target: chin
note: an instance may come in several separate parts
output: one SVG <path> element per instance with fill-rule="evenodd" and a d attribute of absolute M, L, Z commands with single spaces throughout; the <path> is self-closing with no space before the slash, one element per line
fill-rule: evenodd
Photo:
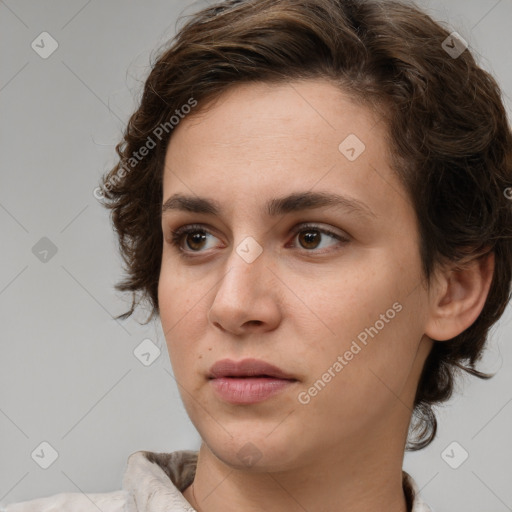
<path fill-rule="evenodd" d="M 232 437 L 225 433 L 221 438 L 206 434 L 201 436 L 208 449 L 223 463 L 233 469 L 254 472 L 283 471 L 295 466 L 297 462 L 297 445 L 291 440 L 298 438 L 284 431 L 279 435 L 275 432 L 271 433 L 265 432 L 256 432 L 248 426 L 241 427 L 235 430 L 228 429 Z"/>

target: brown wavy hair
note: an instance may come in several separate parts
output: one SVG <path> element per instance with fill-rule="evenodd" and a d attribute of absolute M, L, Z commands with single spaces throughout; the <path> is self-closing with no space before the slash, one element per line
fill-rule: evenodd
<path fill-rule="evenodd" d="M 511 245 L 512 211 L 506 192 L 512 181 L 512 136 L 499 87 L 493 77 L 477 65 L 469 49 L 456 58 L 442 48 L 451 33 L 419 8 L 399 1 L 349 0 L 228 0 L 206 8 L 191 16 L 159 53 L 145 82 L 140 104 L 129 120 L 122 141 L 115 147 L 120 162 L 101 178 L 102 204 L 109 209 L 124 263 L 125 279 L 116 285 L 117 290 L 132 293 L 131 309 L 117 318 L 128 318 L 143 301 L 151 306 L 150 318 L 159 313 L 158 286 L 163 240 L 161 228 L 162 179 L 166 149 L 172 133 L 171 115 L 182 117 L 192 98 L 198 105 L 193 115 L 236 83 L 251 82 L 282 83 L 297 79 L 320 78 L 330 80 L 357 102 L 377 110 L 386 124 L 391 162 L 415 208 L 419 227 L 422 269 L 427 285 L 436 265 L 445 262 L 463 263 L 494 251 L 495 269 L 490 290 L 481 314 L 469 328 L 449 341 L 435 343 L 424 365 L 415 398 L 407 448 L 410 452 L 428 446 L 436 436 L 437 422 L 432 406 L 451 398 L 457 373 L 464 371 L 481 379 L 493 377 L 476 369 L 491 327 L 501 317 L 510 299 L 512 249 Z"/>

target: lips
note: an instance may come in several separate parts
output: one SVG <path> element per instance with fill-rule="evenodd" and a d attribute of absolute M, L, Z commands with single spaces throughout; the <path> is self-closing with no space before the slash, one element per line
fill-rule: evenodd
<path fill-rule="evenodd" d="M 255 359 L 245 359 L 237 362 L 229 359 L 223 359 L 215 363 L 211 368 L 208 376 L 210 379 L 225 378 L 238 378 L 263 377 L 296 381 L 294 377 L 279 368 L 264 361 Z"/>
<path fill-rule="evenodd" d="M 295 378 L 277 367 L 261 360 L 253 359 L 246 359 L 237 362 L 229 359 L 217 361 L 211 368 L 208 377 L 211 388 L 221 400 L 233 405 L 250 405 L 265 401 L 290 389 L 299 381 Z"/>

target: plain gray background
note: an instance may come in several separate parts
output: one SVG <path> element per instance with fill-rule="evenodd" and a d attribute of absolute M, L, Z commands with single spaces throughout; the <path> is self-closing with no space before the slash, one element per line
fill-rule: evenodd
<path fill-rule="evenodd" d="M 199 438 L 182 407 L 159 322 L 142 326 L 133 319 L 118 323 L 112 317 L 128 309 L 130 295 L 122 296 L 112 288 L 123 272 L 108 214 L 92 195 L 101 174 L 115 164 L 115 147 L 149 70 L 150 54 L 175 33 L 178 14 L 190 14 L 207 3 L 165 0 L 50 0 L 44 1 L 0 0 L 0 142 L 1 146 L 0 197 L 1 260 L 0 273 L 0 308 L 2 336 L 0 366 L 0 504 L 64 492 L 106 492 L 119 489 L 127 456 L 137 450 L 168 451 L 199 448 Z M 498 373 L 490 382 L 465 376 L 455 397 L 438 411 L 439 435 L 428 448 L 405 456 L 404 468 L 416 479 L 427 502 L 437 511 L 466 512 L 512 511 L 512 366 L 510 307 L 493 332 L 480 370 Z M 466 39 L 480 64 L 495 75 L 503 89 L 509 113 L 512 102 L 511 32 L 512 0 L 424 0 L 417 3 Z M 145 338 L 161 349 L 161 355 L 148 367 L 135 357 L 134 351 Z M 59 43 L 56 51 L 44 60 L 31 46 L 46 31 Z M 54 447 L 59 457 L 45 470 L 37 457 L 43 441 Z M 470 455 L 456 470 L 446 463 L 446 452 L 460 461 L 463 449 Z M 52 48 L 46 35 L 45 50 Z"/>

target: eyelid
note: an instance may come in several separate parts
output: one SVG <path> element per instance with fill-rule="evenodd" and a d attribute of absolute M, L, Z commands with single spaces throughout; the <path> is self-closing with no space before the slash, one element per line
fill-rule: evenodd
<path fill-rule="evenodd" d="M 309 229 L 313 230 L 317 230 L 324 234 L 326 234 L 341 241 L 349 241 L 350 239 L 349 235 L 344 231 L 340 233 L 333 228 L 323 226 L 321 223 L 309 222 L 300 223 L 293 228 L 291 233 L 295 236 L 298 232 L 303 231 Z"/>
<path fill-rule="evenodd" d="M 205 224 L 191 223 L 193 224 L 186 224 L 181 226 L 174 230 L 170 230 L 171 237 L 174 238 L 185 235 L 190 232 L 201 231 L 211 235 L 215 236 L 213 232 L 215 230 L 211 227 L 209 225 Z"/>

